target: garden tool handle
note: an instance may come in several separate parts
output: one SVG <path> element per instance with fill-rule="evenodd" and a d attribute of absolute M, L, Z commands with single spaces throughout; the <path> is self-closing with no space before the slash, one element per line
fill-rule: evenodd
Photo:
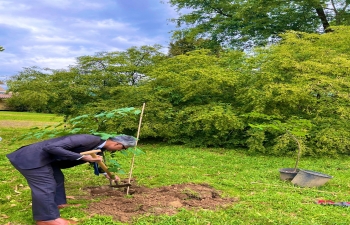
<path fill-rule="evenodd" d="M 109 171 L 105 164 L 101 161 L 97 162 L 100 167 L 106 172 L 111 179 L 115 178 L 114 177 L 114 175 L 110 172 Z M 96 153 L 99 152 L 101 152 L 101 150 L 92 150 L 90 151 L 82 152 L 79 154 L 84 155 L 90 154 L 88 155 L 90 155 L 94 158 L 98 158 L 97 157 Z"/>
<path fill-rule="evenodd" d="M 102 151 L 98 149 L 95 150 L 93 150 L 82 152 L 79 153 L 82 155 L 88 155 L 89 154 L 90 155 L 92 153 L 97 153 Z"/>

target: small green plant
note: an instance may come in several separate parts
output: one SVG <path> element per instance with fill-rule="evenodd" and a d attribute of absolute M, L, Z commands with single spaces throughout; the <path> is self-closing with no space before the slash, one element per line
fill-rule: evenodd
<path fill-rule="evenodd" d="M 113 159 L 109 160 L 109 162 L 111 166 L 109 166 L 108 170 L 111 172 L 115 172 L 119 174 L 126 174 L 124 170 L 123 170 L 121 165 L 119 164 L 117 160 Z"/>
<path fill-rule="evenodd" d="M 273 120 L 268 123 L 256 124 L 249 124 L 251 128 L 257 128 L 261 130 L 271 130 L 271 129 L 279 132 L 283 134 L 280 135 L 287 135 L 293 139 L 296 142 L 298 150 L 297 153 L 297 157 L 296 162 L 294 168 L 295 172 L 297 170 L 299 162 L 302 152 L 302 145 L 303 147 L 301 140 L 306 138 L 307 136 L 309 131 L 312 126 L 311 122 L 309 120 L 292 118 L 288 121 L 284 123 L 278 120 Z"/>
<path fill-rule="evenodd" d="M 301 154 L 301 144 L 300 142 L 290 131 L 286 130 L 286 134 L 287 132 L 293 139 L 294 140 L 295 140 L 298 146 L 298 149 L 296 162 L 294 168 L 294 172 L 296 172 L 298 167 L 299 162 Z"/>
<path fill-rule="evenodd" d="M 110 153 L 110 158 L 108 161 L 108 170 L 111 172 L 115 172 L 119 174 L 126 174 L 121 164 L 115 159 L 116 153 L 114 152 L 115 153 Z M 120 153 L 125 156 L 133 155 L 138 156 L 142 154 L 146 154 L 140 148 L 136 147 L 131 147 L 129 148 L 128 148 L 119 152 Z"/>

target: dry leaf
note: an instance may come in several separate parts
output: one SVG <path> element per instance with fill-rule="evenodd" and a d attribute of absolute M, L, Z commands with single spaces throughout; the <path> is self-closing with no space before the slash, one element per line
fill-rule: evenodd
<path fill-rule="evenodd" d="M 15 193 L 20 194 L 22 193 L 18 191 L 19 188 L 18 187 L 22 187 L 23 189 L 24 185 L 23 184 L 19 184 L 18 186 L 16 184 L 14 192 L 15 190 Z M 30 187 L 25 188 L 27 189 Z"/>
<path fill-rule="evenodd" d="M 16 184 L 14 191 L 14 192 L 19 194 L 22 193 L 18 191 L 18 188 Z"/>
<path fill-rule="evenodd" d="M 69 218 L 72 220 L 76 222 L 80 221 L 76 218 L 74 216 L 73 218 Z"/>

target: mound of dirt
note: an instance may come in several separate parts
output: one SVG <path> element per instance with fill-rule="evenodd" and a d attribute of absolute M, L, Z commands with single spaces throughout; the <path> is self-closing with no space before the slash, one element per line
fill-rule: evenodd
<path fill-rule="evenodd" d="M 176 214 L 179 208 L 194 209 L 209 209 L 214 210 L 218 208 L 227 206 L 238 200 L 237 198 L 222 198 L 219 192 L 215 190 L 210 186 L 206 184 L 195 184 L 191 183 L 183 184 L 177 184 L 156 188 L 148 188 L 135 185 L 135 182 L 132 182 L 132 187 L 129 188 L 129 195 L 126 195 L 127 188 L 112 188 L 108 186 L 91 187 L 85 188 L 90 192 L 91 196 L 106 196 L 101 201 L 90 204 L 86 210 L 91 215 L 96 215 L 94 214 L 113 216 L 113 218 L 122 222 L 131 222 L 133 217 L 136 217 L 142 215 L 159 215 L 163 214 L 170 215 Z"/>

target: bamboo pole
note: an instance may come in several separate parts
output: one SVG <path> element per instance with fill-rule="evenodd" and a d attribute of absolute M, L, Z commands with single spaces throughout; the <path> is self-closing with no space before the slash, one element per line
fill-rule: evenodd
<path fill-rule="evenodd" d="M 141 126 L 143 114 L 144 113 L 145 103 L 143 103 L 142 109 L 139 122 L 137 136 L 136 143 L 134 147 L 135 151 L 136 149 L 140 133 Z M 131 181 L 132 174 L 134 165 L 135 158 L 135 154 L 133 154 L 131 165 L 131 166 L 129 174 L 128 183 L 132 182 Z M 127 196 L 129 193 L 129 185 L 127 188 Z"/>

